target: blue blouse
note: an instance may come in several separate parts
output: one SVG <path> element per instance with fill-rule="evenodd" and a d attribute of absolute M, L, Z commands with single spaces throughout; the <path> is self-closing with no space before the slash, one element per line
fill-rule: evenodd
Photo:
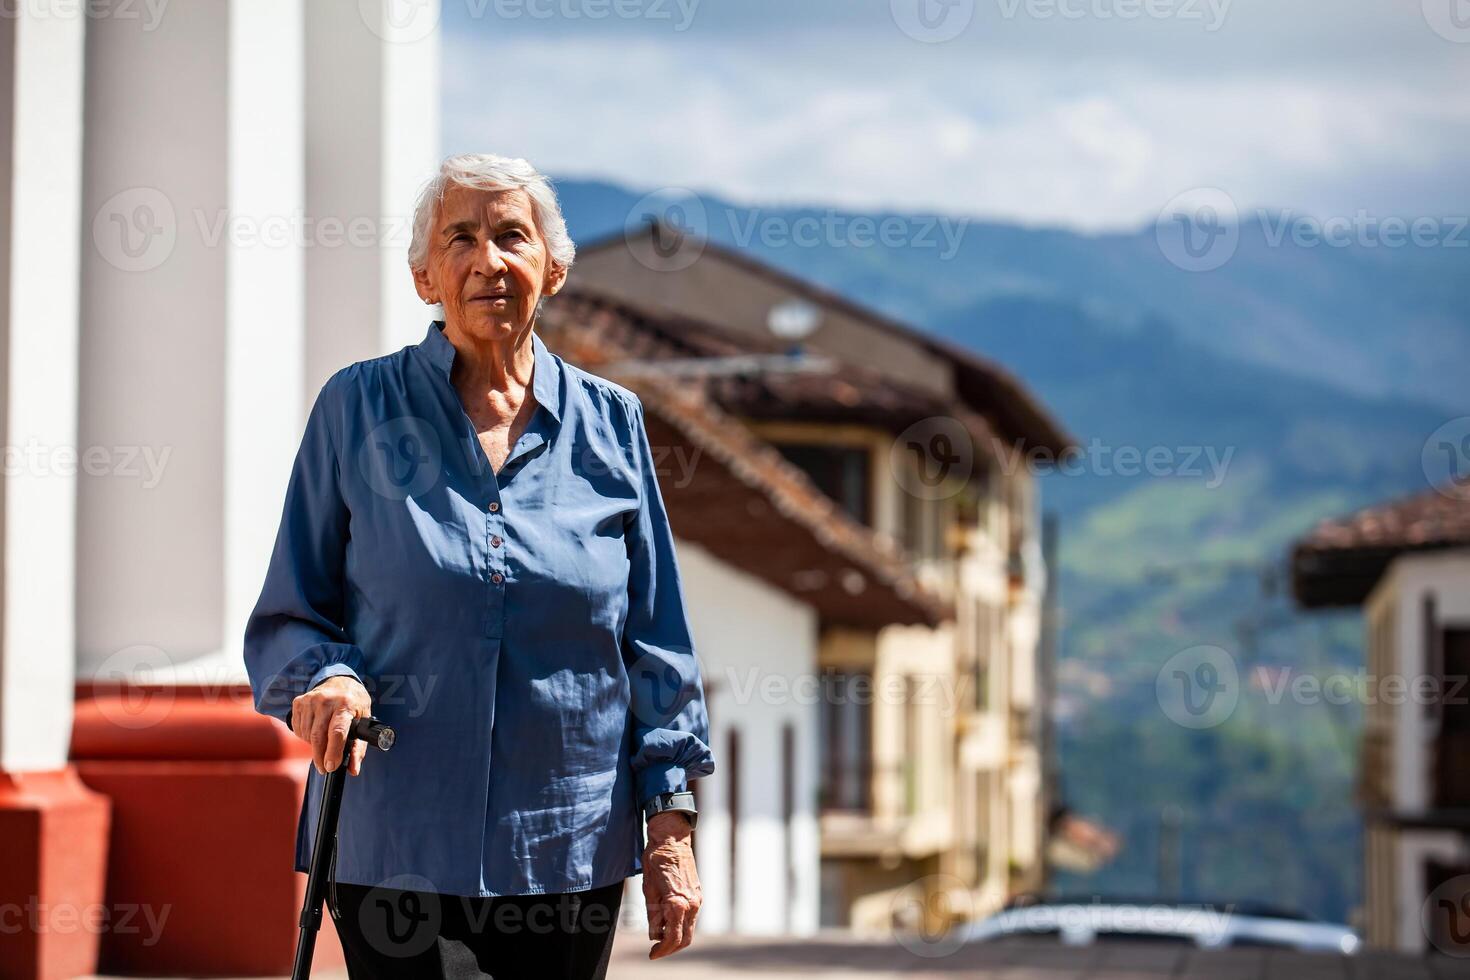
<path fill-rule="evenodd" d="M 373 697 L 374 714 L 399 732 L 390 753 L 369 752 L 360 776 L 348 778 L 339 820 L 338 881 L 478 896 L 576 891 L 610 884 L 641 870 L 641 802 L 713 772 L 706 711 L 674 547 L 639 398 L 623 387 L 564 363 L 534 334 L 533 415 L 499 472 L 493 471 L 449 376 L 457 352 L 435 321 L 420 344 L 351 365 L 331 376 L 316 398 L 293 469 L 265 584 L 245 630 L 244 655 L 258 710 L 289 723 L 291 700 L 332 675 L 357 676 Z M 298 829 L 296 868 L 308 869 L 321 778 L 311 767 Z"/>

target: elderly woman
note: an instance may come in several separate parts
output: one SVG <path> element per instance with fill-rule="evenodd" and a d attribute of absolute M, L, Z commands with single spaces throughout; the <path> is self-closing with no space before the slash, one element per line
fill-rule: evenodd
<path fill-rule="evenodd" d="M 332 910 L 353 978 L 428 976 L 587 978 L 604 976 L 625 878 L 642 871 L 654 959 L 689 945 L 701 899 L 690 841 L 695 814 L 688 781 L 713 772 L 703 697 L 671 532 L 637 395 L 561 361 L 535 332 L 538 310 L 567 280 L 575 251 L 549 182 L 523 160 L 470 154 L 448 158 L 418 200 L 408 261 L 419 297 L 443 310 L 419 344 L 338 370 L 316 396 L 286 492 L 284 512 L 262 593 L 245 629 L 245 657 L 259 711 L 279 718 L 312 747 L 314 763 L 297 841 L 296 869 L 308 868 L 319 780 L 341 760 L 349 722 L 372 713 L 400 731 L 394 751 L 368 761 L 359 742 L 341 812 Z"/>

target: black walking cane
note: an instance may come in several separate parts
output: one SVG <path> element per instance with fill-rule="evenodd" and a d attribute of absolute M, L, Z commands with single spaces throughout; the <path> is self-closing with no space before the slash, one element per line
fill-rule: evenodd
<path fill-rule="evenodd" d="M 305 899 L 299 920 L 300 930 L 292 980 L 307 980 L 322 919 L 322 910 L 332 866 L 335 862 L 337 827 L 343 791 L 355 742 L 360 739 L 385 752 L 391 748 L 396 738 L 394 730 L 374 718 L 358 718 L 349 729 L 340 765 L 325 776 Z"/>

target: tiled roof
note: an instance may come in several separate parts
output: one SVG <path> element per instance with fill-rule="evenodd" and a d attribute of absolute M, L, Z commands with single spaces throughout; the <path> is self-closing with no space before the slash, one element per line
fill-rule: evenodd
<path fill-rule="evenodd" d="M 838 311 L 946 360 L 955 370 L 955 389 L 970 409 L 990 418 L 1007 442 L 1020 442 L 1029 447 L 1044 449 L 1059 457 L 1076 443 L 1020 380 L 996 362 L 962 346 L 924 332 L 857 303 L 836 292 L 800 278 L 711 239 L 699 241 L 699 253 L 745 271 L 815 305 Z M 619 233 L 579 248 L 579 255 L 584 257 L 603 250 L 629 248 L 631 241 L 627 234 Z M 657 231 L 652 223 L 633 234 L 654 235 Z"/>
<path fill-rule="evenodd" d="M 1470 493 L 1463 488 L 1446 488 L 1375 505 L 1339 518 L 1325 520 L 1297 543 L 1292 552 L 1293 589 L 1299 601 L 1306 606 L 1352 605 L 1363 602 L 1392 559 L 1403 552 L 1464 546 L 1470 548 Z"/>
<path fill-rule="evenodd" d="M 624 309 L 583 296 L 565 296 L 548 305 L 539 327 L 548 345 L 566 360 L 636 391 L 645 406 L 650 442 L 656 448 L 679 449 L 689 468 L 677 482 L 661 475 L 661 487 L 678 537 L 700 544 L 722 560 L 815 606 L 826 623 L 874 628 L 893 623 L 939 623 L 953 614 L 947 602 L 921 586 L 904 556 L 885 538 L 850 517 L 776 450 L 731 417 L 714 401 L 706 384 L 625 368 L 638 360 L 666 356 L 722 356 L 735 350 L 720 346 L 719 338 Z"/>
<path fill-rule="evenodd" d="M 957 419 L 978 445 L 988 445 L 993 433 L 985 418 L 961 402 L 897 382 L 870 368 L 818 356 L 796 363 L 775 338 L 763 339 L 669 312 L 641 310 L 599 292 L 582 288 L 563 292 L 550 306 L 581 321 L 591 337 L 625 353 L 620 363 L 604 365 L 627 376 L 645 372 L 678 379 L 681 385 L 700 386 L 710 399 L 730 413 L 749 418 L 866 424 L 897 434 L 918 421 L 937 416 Z M 718 371 L 678 374 L 674 365 L 708 363 L 713 359 L 722 365 Z"/>

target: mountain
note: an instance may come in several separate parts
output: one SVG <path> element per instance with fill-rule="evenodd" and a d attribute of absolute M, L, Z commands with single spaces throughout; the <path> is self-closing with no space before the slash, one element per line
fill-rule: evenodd
<path fill-rule="evenodd" d="M 1243 212 L 1237 245 L 1229 259 L 1211 272 L 1188 272 L 1169 261 L 1178 254 L 1177 230 L 1166 224 L 1162 235 L 1152 226 L 1130 233 L 1089 235 L 1054 229 L 1031 229 L 934 214 L 856 213 L 833 209 L 738 206 L 708 193 L 683 202 L 684 219 L 718 242 L 746 249 L 781 268 L 806 276 L 907 322 L 926 325 L 989 300 L 1021 297 L 1076 305 L 1097 319 L 1132 327 L 1155 317 L 1172 323 L 1184 339 L 1237 360 L 1269 366 L 1362 394 L 1400 397 L 1454 409 L 1465 402 L 1464 368 L 1470 361 L 1470 232 L 1461 219 L 1421 219 L 1418 234 L 1404 233 L 1391 216 L 1348 215 L 1326 225 L 1288 209 Z M 645 207 L 646 193 L 595 181 L 560 181 L 557 185 L 575 240 L 584 241 L 618 232 Z M 894 245 L 872 230 L 886 219 L 895 230 Z"/>
<path fill-rule="evenodd" d="M 1356 613 L 1302 614 L 1285 594 L 1284 553 L 1290 542 L 1320 518 L 1426 486 L 1421 455 L 1431 432 L 1470 408 L 1463 372 L 1470 361 L 1470 249 L 1296 245 L 1280 214 L 1251 216 L 1232 256 L 1214 271 L 1189 273 L 1168 261 L 1177 244 L 1154 231 L 1097 236 L 978 223 L 940 216 L 734 206 L 707 195 L 683 204 L 707 236 L 1002 362 L 1026 382 L 1076 436 L 1084 452 L 1076 464 L 1043 477 L 1042 503 L 1060 516 L 1059 585 L 1063 620 L 1056 710 L 1064 792 L 1069 805 L 1119 830 L 1126 843 L 1118 859 L 1090 879 L 1060 878 L 1058 888 L 1085 894 L 1175 893 L 1200 899 L 1267 902 L 1343 922 L 1361 896 L 1361 827 L 1353 797 L 1360 705 L 1284 698 L 1276 681 L 1304 675 L 1360 677 L 1361 625 Z M 1240 678 L 1236 710 L 1216 726 L 1197 730 L 1176 723 L 1162 707 L 1157 681 L 1172 659 L 1202 644 L 1220 647 Z M 562 182 L 557 185 L 577 241 L 616 234 L 643 209 L 641 193 L 593 182 Z M 884 223 L 911 238 L 907 245 L 865 244 Z M 1176 861 L 1160 862 L 1164 844 Z"/>

